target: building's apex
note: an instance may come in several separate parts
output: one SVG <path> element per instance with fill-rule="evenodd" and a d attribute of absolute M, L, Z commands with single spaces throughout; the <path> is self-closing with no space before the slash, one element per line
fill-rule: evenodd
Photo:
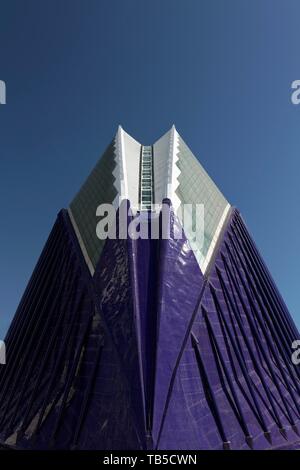
<path fill-rule="evenodd" d="M 177 134 L 179 135 L 177 130 L 175 124 L 172 124 L 171 128 L 170 128 L 153 143 L 154 144 L 164 137 L 170 136 L 168 137 L 171 139 L 175 137 L 173 136 Z M 125 135 L 134 140 L 134 141 L 139 143 L 136 138 L 135 138 L 125 130 L 123 126 L 120 124 L 119 123 L 116 134 L 116 138 L 120 137 L 123 135 Z M 140 142 L 140 145 L 144 145 L 145 144 L 141 144 Z"/>
<path fill-rule="evenodd" d="M 91 237 L 91 228 L 86 226 L 87 218 L 92 225 L 95 221 L 97 207 L 101 204 L 112 204 L 117 210 L 122 200 L 128 200 L 134 213 L 146 211 L 157 211 L 165 199 L 170 199 L 174 211 L 178 216 L 201 269 L 205 273 L 230 209 L 230 205 L 226 199 L 208 175 L 197 159 L 178 133 L 174 123 L 169 130 L 151 145 L 143 145 L 137 141 L 119 125 L 114 141 L 108 148 L 70 205 L 70 211 L 76 224 L 92 265 L 96 267 L 103 245 L 96 239 L 96 233 Z M 206 224 L 204 240 L 194 241 L 193 225 L 185 224 L 180 210 L 183 206 L 195 204 L 203 205 Z"/>

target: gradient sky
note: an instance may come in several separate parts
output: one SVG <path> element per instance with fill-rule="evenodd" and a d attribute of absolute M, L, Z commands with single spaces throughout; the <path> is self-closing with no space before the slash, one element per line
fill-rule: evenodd
<path fill-rule="evenodd" d="M 300 219 L 299 215 L 300 185 L 300 106 L 291 104 L 291 82 L 300 78 L 300 1 L 294 0 L 97 0 L 0 0 L 0 78 L 7 84 L 7 104 L 0 107 L 0 212 L 2 220 L 0 234 L 0 340 L 5 333 L 59 210 L 66 207 L 115 133 L 118 124 L 144 144 L 151 144 L 175 123 L 179 132 L 231 203 L 238 206 L 287 303 L 296 322 L 300 327 L 299 262 Z"/>

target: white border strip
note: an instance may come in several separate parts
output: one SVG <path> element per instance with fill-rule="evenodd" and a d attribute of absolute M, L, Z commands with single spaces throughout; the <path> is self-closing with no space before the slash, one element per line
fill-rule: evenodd
<path fill-rule="evenodd" d="M 202 273 L 205 274 L 206 270 L 214 252 L 215 247 L 219 238 L 220 234 L 225 222 L 228 212 L 230 209 L 230 204 L 228 203 L 225 208 L 219 222 L 210 245 L 206 256 L 201 266 Z"/>

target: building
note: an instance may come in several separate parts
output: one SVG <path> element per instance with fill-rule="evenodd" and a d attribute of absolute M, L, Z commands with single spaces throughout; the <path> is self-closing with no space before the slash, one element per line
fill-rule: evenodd
<path fill-rule="evenodd" d="M 299 336 L 292 319 L 237 209 L 231 206 L 195 158 L 174 127 L 152 146 L 142 146 L 121 128 L 68 208 L 60 212 L 21 301 L 6 338 L 6 365 L 0 369 L 0 441 L 3 446 L 22 449 L 260 449 L 299 447 L 300 385 L 299 370 L 291 361 L 291 344 Z M 96 235 L 97 207 L 108 202 L 118 209 L 121 203 L 133 209 L 127 220 L 128 226 L 137 216 L 148 226 L 153 223 L 152 214 L 161 219 L 160 207 L 163 202 L 167 205 L 170 236 L 144 239 L 121 238 L 101 240 Z M 200 241 L 192 237 L 196 220 L 184 221 L 177 210 L 185 204 L 204 204 L 204 236 Z M 178 240 L 174 235 L 184 224 L 184 237 Z"/>

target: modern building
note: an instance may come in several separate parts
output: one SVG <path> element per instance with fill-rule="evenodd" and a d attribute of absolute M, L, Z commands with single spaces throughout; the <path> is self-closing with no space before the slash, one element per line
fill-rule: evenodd
<path fill-rule="evenodd" d="M 291 362 L 292 343 L 299 335 L 291 317 L 256 247 L 238 210 L 229 203 L 207 174 L 174 127 L 151 146 L 142 146 L 121 128 L 68 208 L 60 212 L 21 301 L 6 338 L 6 365 L 0 366 L 0 443 L 11 448 L 28 449 L 246 449 L 300 448 L 300 369 Z M 170 236 L 144 239 L 122 238 L 100 240 L 96 233 L 98 206 L 107 202 L 119 210 L 120 204 L 132 209 L 126 222 L 129 226 L 138 216 L 146 226 L 162 220 L 162 202 L 166 204 Z M 186 220 L 179 209 L 187 204 L 202 204 L 204 208 L 204 235 L 198 239 L 193 236 L 196 222 L 193 210 Z M 184 237 L 179 239 L 174 235 L 184 226 Z"/>

